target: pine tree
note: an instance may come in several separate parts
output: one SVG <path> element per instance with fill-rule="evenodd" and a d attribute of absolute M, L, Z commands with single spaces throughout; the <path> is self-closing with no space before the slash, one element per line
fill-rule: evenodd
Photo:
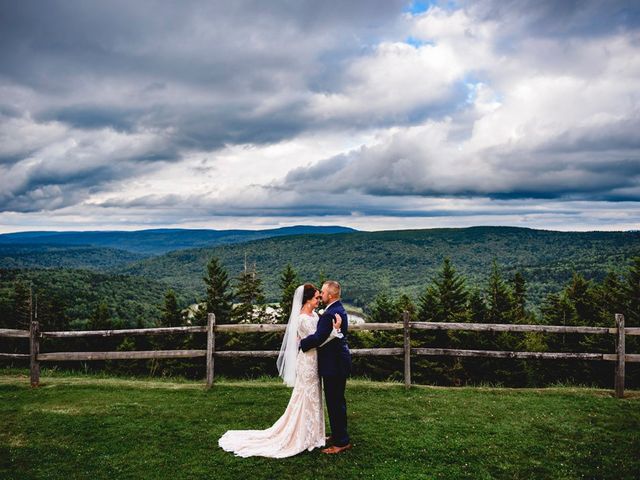
<path fill-rule="evenodd" d="M 473 290 L 469 296 L 469 303 L 468 301 L 469 309 L 470 319 L 472 323 L 485 323 L 487 314 L 487 308 L 484 300 L 481 293 L 477 290 Z"/>
<path fill-rule="evenodd" d="M 159 322 L 159 327 L 175 327 L 182 326 L 184 322 L 184 318 L 178 304 L 174 290 L 168 290 L 165 294 L 163 307 L 161 307 L 162 315 Z M 150 342 L 155 349 L 162 350 L 173 350 L 178 348 L 183 345 L 188 348 L 192 339 L 179 334 L 165 334 L 157 337 L 151 337 Z M 163 376 L 168 376 L 174 374 L 179 373 L 183 367 L 181 360 L 173 359 L 160 360 L 156 359 L 152 359 L 147 363 L 151 376 L 158 372 Z M 122 343 L 119 348 L 125 348 L 130 345 Z"/>
<path fill-rule="evenodd" d="M 160 323 L 160 326 L 165 327 L 177 327 L 183 325 L 183 319 L 181 311 L 179 307 L 175 293 L 173 290 L 169 290 L 165 293 L 164 304 L 162 308 L 162 315 Z"/>
<path fill-rule="evenodd" d="M 422 322 L 432 322 L 436 321 L 438 306 L 437 291 L 434 284 L 432 283 L 425 288 L 425 290 L 418 300 L 419 304 L 418 309 L 418 320 Z"/>
<path fill-rule="evenodd" d="M 624 277 L 624 286 L 623 290 L 625 307 L 622 313 L 625 315 L 625 325 L 631 327 L 640 327 L 640 256 L 632 258 L 632 263 Z M 636 336 L 627 336 L 627 351 L 632 352 L 636 352 L 640 351 L 640 337 Z M 630 385 L 634 380 L 634 375 L 637 386 L 638 373 L 632 371 L 629 379 Z"/>
<path fill-rule="evenodd" d="M 10 328 L 14 328 L 26 330 L 30 329 L 30 324 L 32 317 L 32 288 L 30 284 L 23 280 L 18 279 L 14 282 L 13 303 L 13 320 L 10 324 Z"/>
<path fill-rule="evenodd" d="M 632 260 L 632 264 L 625 276 L 625 281 L 624 290 L 626 301 L 625 324 L 628 326 L 640 326 L 640 257 L 636 257 Z"/>
<path fill-rule="evenodd" d="M 419 299 L 419 309 L 418 316 L 420 321 L 434 322 L 453 322 L 464 321 L 468 318 L 467 301 L 468 295 L 465 284 L 466 282 L 464 277 L 456 272 L 448 257 L 443 260 L 442 269 L 436 273 L 435 277 L 427 287 Z"/>
<path fill-rule="evenodd" d="M 293 297 L 298 284 L 298 280 L 297 275 L 290 264 L 288 263 L 283 271 L 282 271 L 279 284 L 282 294 L 279 311 L 279 318 L 281 322 L 287 322 L 291 312 Z"/>
<path fill-rule="evenodd" d="M 41 330 L 53 331 L 62 330 L 67 330 L 69 327 L 68 319 L 65 313 L 65 306 L 63 301 L 59 296 L 49 294 L 48 296 L 40 295 L 36 298 L 37 312 Z"/>
<path fill-rule="evenodd" d="M 428 286 L 419 300 L 419 311 L 418 316 L 420 321 L 435 322 L 463 322 L 468 320 L 467 299 L 468 295 L 465 284 L 465 278 L 456 272 L 448 256 L 443 262 L 441 270 L 437 272 L 435 277 Z M 420 334 L 415 337 L 423 342 L 431 343 L 437 347 L 450 347 L 452 342 L 458 344 L 460 335 L 453 332 L 438 331 L 431 334 Z"/>
<path fill-rule="evenodd" d="M 206 313 L 214 313 L 216 318 L 216 323 L 221 324 L 228 323 L 231 318 L 233 294 L 230 289 L 230 281 L 227 273 L 216 257 L 212 257 L 207 266 L 207 276 L 202 278 L 206 285 Z M 196 315 L 198 323 L 202 324 L 206 323 L 206 315 Z"/>
<path fill-rule="evenodd" d="M 541 308 L 543 316 L 543 322 L 548 325 L 570 326 L 575 325 L 576 314 L 572 304 L 564 292 L 549 294 L 545 300 Z M 575 342 L 567 342 L 572 339 L 565 334 L 554 334 L 548 336 L 548 343 L 550 351 L 557 351 L 570 350 L 570 346 L 578 344 Z"/>
<path fill-rule="evenodd" d="M 599 326 L 604 326 L 609 327 L 615 325 L 615 314 L 625 312 L 625 302 L 626 304 L 625 286 L 620 276 L 610 270 L 601 283 L 597 285 L 594 290 L 594 295 L 598 311 L 598 322 Z"/>
<path fill-rule="evenodd" d="M 486 295 L 488 308 L 486 318 L 488 323 L 512 323 L 512 318 L 511 314 L 513 309 L 513 304 L 510 291 L 502 278 L 496 261 L 494 260 L 491 274 L 489 280 Z"/>
<path fill-rule="evenodd" d="M 370 317 L 372 322 L 377 323 L 392 323 L 401 321 L 400 314 L 397 305 L 387 292 L 380 292 L 375 298 L 373 303 L 371 306 L 371 312 Z"/>
<path fill-rule="evenodd" d="M 451 263 L 448 257 L 444 259 L 442 268 L 438 273 L 434 282 L 437 292 L 438 297 L 437 302 L 437 310 L 436 321 L 447 322 L 454 322 L 465 321 L 467 318 L 467 299 L 468 295 L 465 284 L 465 278 L 456 272 Z"/>
<path fill-rule="evenodd" d="M 245 268 L 237 278 L 235 297 L 238 303 L 233 310 L 233 316 L 236 322 L 241 323 L 250 323 L 254 321 L 255 311 L 256 307 L 264 307 L 265 298 L 263 292 L 261 284 L 261 280 L 258 275 L 255 264 L 254 263 L 253 268 L 248 268 L 245 264 Z"/>
<path fill-rule="evenodd" d="M 407 294 L 402 293 L 396 303 L 398 312 L 401 316 L 406 311 L 409 315 L 409 321 L 413 322 L 417 320 L 417 308 L 411 299 Z M 398 320 L 401 321 L 402 319 Z"/>
<path fill-rule="evenodd" d="M 574 307 L 576 317 L 572 323 L 576 325 L 594 325 L 596 322 L 596 311 L 594 297 L 592 291 L 591 283 L 585 279 L 582 275 L 574 272 L 572 279 L 565 291 L 567 297 Z"/>
<path fill-rule="evenodd" d="M 513 298 L 513 318 L 516 323 L 525 323 L 527 317 L 526 308 L 526 282 L 520 271 L 517 271 L 514 275 L 512 282 Z"/>

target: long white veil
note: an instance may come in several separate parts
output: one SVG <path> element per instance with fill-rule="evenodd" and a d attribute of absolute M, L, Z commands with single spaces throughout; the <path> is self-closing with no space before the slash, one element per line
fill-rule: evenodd
<path fill-rule="evenodd" d="M 300 320 L 300 314 L 304 289 L 304 285 L 300 285 L 295 291 L 292 304 L 292 308 L 287 325 L 278 358 L 276 362 L 279 374 L 287 386 L 293 387 L 295 383 L 296 371 L 296 358 L 298 350 L 298 342 L 297 333 Z"/>

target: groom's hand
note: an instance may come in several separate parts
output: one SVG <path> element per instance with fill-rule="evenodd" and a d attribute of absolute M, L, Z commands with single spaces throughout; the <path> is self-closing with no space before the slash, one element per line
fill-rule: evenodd
<path fill-rule="evenodd" d="M 341 316 L 337 313 L 335 314 L 335 318 L 333 321 L 333 328 L 337 330 L 338 331 L 340 331 L 342 320 Z"/>

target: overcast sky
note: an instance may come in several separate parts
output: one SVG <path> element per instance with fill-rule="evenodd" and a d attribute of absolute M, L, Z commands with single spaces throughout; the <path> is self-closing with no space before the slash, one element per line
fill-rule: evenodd
<path fill-rule="evenodd" d="M 43 230 L 133 229 L 166 227 L 255 229 L 297 224 L 342 225 L 367 230 L 494 225 L 509 225 L 560 230 L 638 230 L 640 223 L 640 1 L 476 1 L 413 2 L 384 0 L 351 1 L 119 1 L 0 1 L 0 232 Z"/>

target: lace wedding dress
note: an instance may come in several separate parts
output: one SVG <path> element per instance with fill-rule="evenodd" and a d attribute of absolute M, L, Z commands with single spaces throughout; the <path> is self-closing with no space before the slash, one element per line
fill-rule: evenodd
<path fill-rule="evenodd" d="M 317 349 L 312 349 L 306 352 L 298 351 L 296 359 L 295 384 L 290 400 L 283 415 L 267 430 L 229 430 L 218 441 L 220 447 L 241 457 L 259 456 L 275 458 L 282 458 L 295 455 L 305 450 L 311 450 L 325 445 L 325 426 L 321 384 L 318 371 Z M 315 332 L 319 316 L 315 313 L 312 315 L 300 314 L 300 320 L 296 335 L 301 339 Z M 334 329 L 328 341 L 341 334 Z"/>

